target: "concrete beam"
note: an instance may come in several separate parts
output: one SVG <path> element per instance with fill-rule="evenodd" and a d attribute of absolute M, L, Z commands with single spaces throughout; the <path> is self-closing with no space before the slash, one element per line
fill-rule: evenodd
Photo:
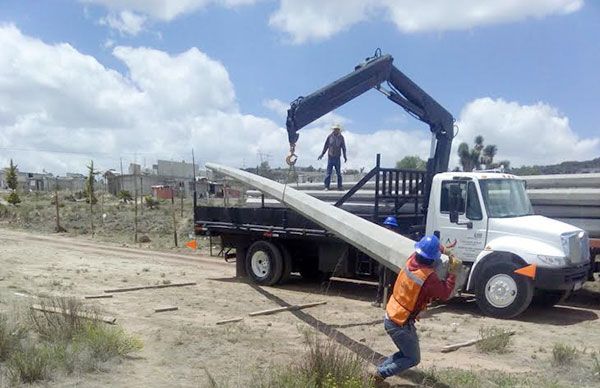
<path fill-rule="evenodd" d="M 335 235 L 342 240 L 352 245 L 385 266 L 397 272 L 399 268 L 414 251 L 414 241 L 384 228 L 362 218 L 330 205 L 293 188 L 253 174 L 237 169 L 217 164 L 207 163 L 206 167 L 212 170 L 228 176 L 257 189 L 285 204 L 300 214 L 318 224 Z"/>

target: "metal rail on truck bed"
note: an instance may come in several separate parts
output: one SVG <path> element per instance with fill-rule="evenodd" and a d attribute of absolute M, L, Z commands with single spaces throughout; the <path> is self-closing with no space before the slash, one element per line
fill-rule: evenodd
<path fill-rule="evenodd" d="M 371 180 L 375 180 L 375 186 L 372 212 L 354 214 L 378 224 L 387 216 L 392 215 L 397 217 L 402 234 L 410 235 L 415 231 L 415 227 L 424 224 L 424 216 L 421 208 L 425 197 L 427 180 L 425 171 L 389 168 L 381 167 L 381 159 L 378 153 L 375 167 L 369 172 L 337 201 L 333 206 L 340 207 L 352 200 L 353 195 Z M 271 234 L 280 237 L 319 237 L 336 238 L 331 234 L 315 223 L 290 209 L 270 207 L 264 205 L 258 208 L 202 206 L 196 206 L 194 214 L 195 230 L 196 234 L 207 235 L 219 235 L 224 233 L 235 234 Z M 380 215 L 380 205 L 392 203 L 391 207 L 386 207 L 388 213 Z M 412 206 L 412 211 L 408 212 L 399 210 L 406 205 Z"/>

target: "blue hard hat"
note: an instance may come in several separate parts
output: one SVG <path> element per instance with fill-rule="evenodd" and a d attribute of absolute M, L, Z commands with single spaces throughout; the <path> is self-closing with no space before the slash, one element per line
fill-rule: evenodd
<path fill-rule="evenodd" d="M 425 259 L 433 262 L 434 261 L 439 259 L 441 255 L 440 250 L 440 243 L 438 238 L 434 235 L 424 236 L 419 242 L 415 244 L 415 252 Z"/>
<path fill-rule="evenodd" d="M 383 224 L 388 226 L 397 227 L 398 227 L 398 223 L 396 217 L 392 216 L 388 216 L 385 220 Z"/>

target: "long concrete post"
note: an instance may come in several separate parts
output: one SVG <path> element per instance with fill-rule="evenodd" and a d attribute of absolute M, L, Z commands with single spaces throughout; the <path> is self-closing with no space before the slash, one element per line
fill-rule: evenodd
<path fill-rule="evenodd" d="M 257 175 L 233 168 L 213 163 L 207 163 L 206 167 L 212 170 L 228 176 L 257 189 L 282 202 L 292 209 L 321 226 L 335 235 L 368 255 L 383 265 L 397 272 L 414 250 L 414 241 L 341 209 L 333 206 L 292 188 Z"/>

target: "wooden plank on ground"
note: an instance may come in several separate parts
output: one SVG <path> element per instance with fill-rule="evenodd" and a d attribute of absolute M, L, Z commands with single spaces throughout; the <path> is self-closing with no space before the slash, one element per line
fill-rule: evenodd
<path fill-rule="evenodd" d="M 158 289 L 172 287 L 176 287 L 189 286 L 196 285 L 196 282 L 189 282 L 187 283 L 180 283 L 166 284 L 146 286 L 142 286 L 123 288 L 104 290 L 105 293 L 116 293 L 133 291 L 149 289 Z"/>
<path fill-rule="evenodd" d="M 238 322 L 243 320 L 243 317 L 239 317 L 237 318 L 229 319 L 216 322 L 216 325 L 220 325 L 230 323 Z"/>
<path fill-rule="evenodd" d="M 75 316 L 86 319 L 92 320 L 99 321 L 110 324 L 116 324 L 116 318 L 109 316 L 101 316 L 90 313 L 82 313 L 76 312 Z M 39 311 L 60 314 L 67 315 L 71 315 L 71 312 L 67 309 L 63 309 L 51 306 L 33 305 L 32 304 L 31 309 Z"/>
<path fill-rule="evenodd" d="M 445 346 L 440 351 L 444 353 L 451 352 L 464 347 L 471 346 L 483 340 L 482 338 L 478 338 L 480 339 L 475 339 L 460 343 Z M 511 335 L 515 335 L 515 331 L 510 331 L 505 334 Z"/>
<path fill-rule="evenodd" d="M 291 311 L 322 305 L 328 303 L 325 301 L 319 301 L 321 302 L 316 302 L 299 305 L 295 305 L 264 310 L 249 313 L 249 316 L 253 316 L 266 315 L 277 313 L 285 311 Z"/>
<path fill-rule="evenodd" d="M 169 306 L 171 307 L 167 307 L 155 308 L 154 311 L 155 313 L 171 311 L 175 311 L 179 309 L 178 308 L 177 306 Z"/>
<path fill-rule="evenodd" d="M 113 296 L 114 295 L 106 294 L 102 294 L 100 295 L 90 295 L 84 296 L 84 299 L 97 299 L 112 298 Z"/>

